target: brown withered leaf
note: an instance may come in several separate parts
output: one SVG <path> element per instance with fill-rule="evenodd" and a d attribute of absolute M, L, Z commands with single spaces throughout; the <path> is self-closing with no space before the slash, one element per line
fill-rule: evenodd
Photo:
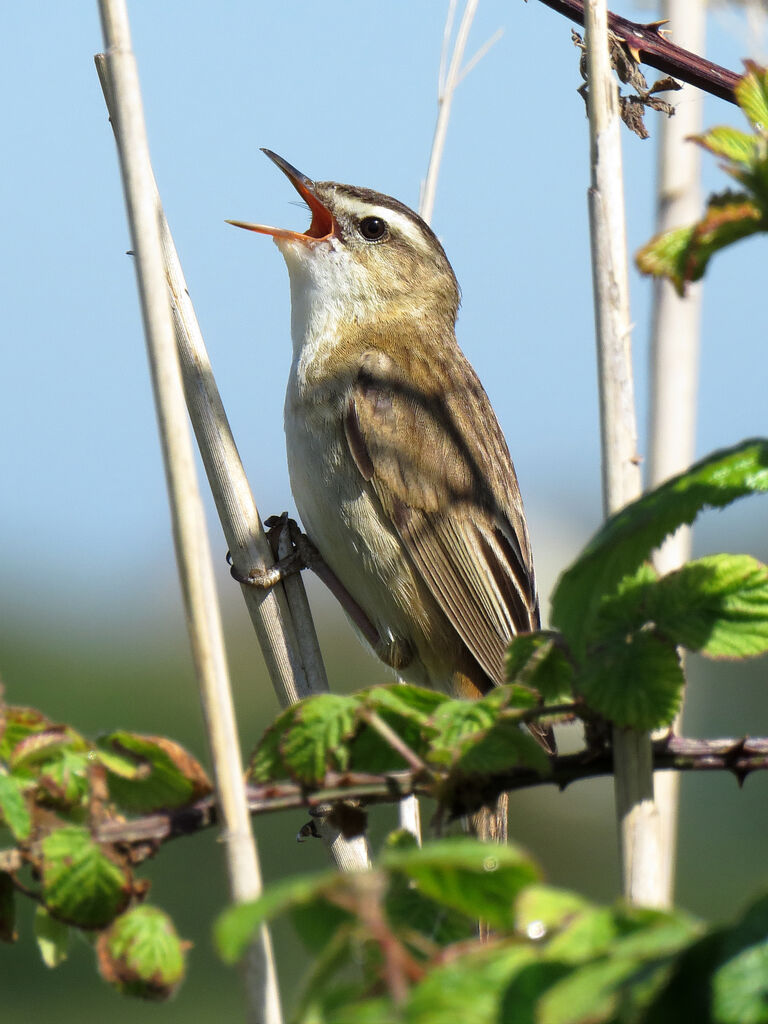
<path fill-rule="evenodd" d="M 667 101 L 659 98 L 655 93 L 677 90 L 683 87 L 675 80 L 668 76 L 658 80 L 649 87 L 635 54 L 620 37 L 609 31 L 609 40 L 611 64 L 621 82 L 633 89 L 633 93 L 625 94 L 619 91 L 620 115 L 626 126 L 642 139 L 648 138 L 649 134 L 644 121 L 645 110 L 650 108 L 671 117 L 675 111 L 674 106 Z M 586 48 L 582 36 L 573 29 L 570 35 L 574 44 L 580 51 L 579 69 L 584 82 L 578 91 L 587 104 L 588 82 Z"/>

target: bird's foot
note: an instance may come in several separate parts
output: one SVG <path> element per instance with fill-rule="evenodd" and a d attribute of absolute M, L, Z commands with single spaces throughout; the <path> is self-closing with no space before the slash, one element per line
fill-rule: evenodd
<path fill-rule="evenodd" d="M 246 575 L 242 575 L 231 562 L 231 558 L 228 553 L 231 574 L 238 583 L 267 590 L 282 582 L 286 577 L 310 567 L 320 555 L 307 536 L 302 533 L 294 520 L 288 518 L 287 512 L 277 516 L 272 516 L 266 520 L 267 536 L 276 559 L 274 565 L 266 568 L 253 568 Z"/>
<path fill-rule="evenodd" d="M 414 652 L 409 642 L 401 637 L 381 636 L 362 609 L 326 562 L 312 541 L 286 513 L 268 518 L 265 522 L 268 538 L 276 560 L 273 567 L 262 569 L 253 569 L 244 578 L 231 565 L 231 575 L 240 583 L 268 590 L 292 574 L 308 568 L 316 574 L 336 598 L 382 661 L 397 672 L 405 668 L 413 661 Z"/>
<path fill-rule="evenodd" d="M 244 576 L 239 573 L 233 564 L 230 568 L 230 572 L 233 578 L 239 583 L 266 590 L 270 589 L 284 580 L 287 576 L 300 571 L 305 567 L 298 552 L 294 552 L 284 558 L 277 560 L 272 567 L 262 569 L 258 568 L 251 569 L 249 573 Z"/>

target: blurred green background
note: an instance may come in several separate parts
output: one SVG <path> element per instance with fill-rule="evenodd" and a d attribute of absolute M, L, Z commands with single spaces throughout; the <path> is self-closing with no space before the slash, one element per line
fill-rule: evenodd
<path fill-rule="evenodd" d="M 3 400 L 0 404 L 0 672 L 9 702 L 31 705 L 92 735 L 117 727 L 170 735 L 207 761 L 178 591 L 163 480 L 114 148 L 91 58 L 102 45 L 95 3 L 46 5 L 0 3 L 0 52 L 6 91 L 0 185 Z M 308 3 L 257 5 L 246 0 L 129 2 L 155 170 L 231 421 L 264 516 L 292 508 L 282 438 L 282 401 L 290 350 L 288 283 L 280 257 L 270 242 L 228 228 L 225 217 L 300 226 L 306 214 L 289 205 L 294 192 L 257 149 L 268 145 L 312 176 L 368 185 L 416 206 L 434 125 L 437 69 L 447 3 Z M 513 453 L 526 502 L 545 613 L 553 582 L 600 523 L 599 450 L 585 195 L 588 177 L 586 123 L 569 23 L 541 5 L 482 0 L 467 55 L 502 27 L 506 34 L 462 85 L 454 104 L 433 221 L 464 290 L 458 337 L 489 392 Z M 170 911 L 191 948 L 188 979 L 175 1001 L 159 1007 L 121 999 L 97 978 L 86 942 L 74 942 L 69 961 L 53 972 L 42 967 L 31 936 L 32 907 L 23 907 L 18 945 L 0 947 L 0 1019 L 4 1022 L 196 1022 L 242 1020 L 239 976 L 216 961 L 210 925 L 226 900 L 222 851 L 213 833 L 169 844 L 146 869 L 155 902 Z M 706 283 L 697 456 L 765 431 L 765 241 L 756 238 L 715 259 Z M 741 791 L 730 776 L 684 777 L 678 896 L 683 907 L 713 920 L 729 917 L 767 878 L 766 776 L 752 776 Z M 577 784 L 560 794 L 546 787 L 512 797 L 512 835 L 540 860 L 550 881 L 610 901 L 619 886 L 611 787 L 605 780 Z M 700 736 L 767 735 L 766 663 L 710 665 L 693 658 L 686 732 Z M 228 576 L 220 528 L 210 515 L 243 747 L 247 754 L 277 709 L 237 587 Z M 310 580 L 309 586 L 334 689 L 358 687 L 387 677 L 352 636 L 341 615 Z M 267 880 L 327 866 L 321 844 L 294 842 L 305 814 L 260 817 L 255 825 Z M 765 501 L 757 499 L 703 520 L 695 535 L 696 554 L 728 549 L 766 556 Z M 650 142 L 623 137 L 630 250 L 652 234 L 656 120 L 649 116 Z M 708 55 L 731 68 L 765 50 L 766 33 L 724 4 L 709 18 Z M 631 273 L 641 454 L 646 433 L 649 283 Z M 287 924 L 275 930 L 281 985 L 289 1005 L 306 962 Z M 711 98 L 705 102 L 705 124 L 742 124 L 737 109 Z M 726 183 L 712 158 L 703 164 L 705 189 L 722 189 Z M 653 19 L 653 4 L 613 4 L 630 18 Z M 393 812 L 379 808 L 373 815 L 374 842 L 392 825 Z"/>

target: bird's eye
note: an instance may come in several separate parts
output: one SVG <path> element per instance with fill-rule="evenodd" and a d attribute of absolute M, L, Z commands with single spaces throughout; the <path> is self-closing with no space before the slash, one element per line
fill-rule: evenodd
<path fill-rule="evenodd" d="M 387 229 L 387 224 L 383 219 L 373 216 L 363 218 L 359 223 L 358 228 L 363 238 L 370 241 L 377 241 L 384 237 Z"/>

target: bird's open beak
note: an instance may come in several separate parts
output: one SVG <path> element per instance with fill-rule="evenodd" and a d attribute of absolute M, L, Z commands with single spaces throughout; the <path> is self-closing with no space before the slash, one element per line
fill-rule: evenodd
<path fill-rule="evenodd" d="M 276 239 L 290 239 L 310 244 L 330 237 L 336 231 L 336 224 L 331 213 L 316 196 L 314 182 L 299 171 L 284 159 L 268 149 L 261 150 L 283 171 L 299 194 L 309 207 L 312 215 L 311 224 L 305 233 L 233 220 L 226 221 L 230 224 L 252 231 L 269 235 Z"/>

